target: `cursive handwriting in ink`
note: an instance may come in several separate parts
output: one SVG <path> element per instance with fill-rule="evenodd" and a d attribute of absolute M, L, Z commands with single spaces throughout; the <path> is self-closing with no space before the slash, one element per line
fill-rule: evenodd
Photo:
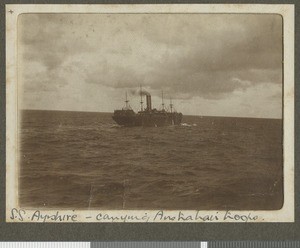
<path fill-rule="evenodd" d="M 58 212 L 57 210 L 55 214 L 42 214 L 40 210 L 36 210 L 32 215 L 31 217 L 31 221 L 40 221 L 45 222 L 49 221 L 62 222 L 68 221 L 75 222 L 77 221 L 77 214 L 60 214 L 59 210 Z"/>
<path fill-rule="evenodd" d="M 241 214 L 231 213 L 228 209 L 225 214 L 223 220 L 228 220 L 239 221 L 246 222 L 251 221 L 255 221 L 259 218 L 258 217 L 257 215 L 253 215 L 250 213 L 246 215 L 247 214 Z"/>
<path fill-rule="evenodd" d="M 24 219 L 24 215 L 26 214 L 25 210 L 21 209 L 14 208 L 11 210 L 11 214 L 10 219 L 13 220 L 18 219 L 19 221 L 23 221 Z"/>

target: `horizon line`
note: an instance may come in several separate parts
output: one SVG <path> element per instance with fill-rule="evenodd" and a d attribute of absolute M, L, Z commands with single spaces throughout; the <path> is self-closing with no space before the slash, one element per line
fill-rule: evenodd
<path fill-rule="evenodd" d="M 187 114 L 182 116 L 190 116 L 207 117 L 213 117 L 230 118 L 240 118 L 257 119 L 268 119 L 283 120 L 283 118 L 277 118 L 271 117 L 273 118 L 263 117 L 258 117 L 240 116 L 226 116 L 208 115 L 199 115 Z M 79 112 L 96 113 L 113 114 L 113 112 L 94 111 L 87 111 L 69 110 L 65 110 L 41 109 L 19 109 L 19 111 L 52 111 L 69 112 Z"/>

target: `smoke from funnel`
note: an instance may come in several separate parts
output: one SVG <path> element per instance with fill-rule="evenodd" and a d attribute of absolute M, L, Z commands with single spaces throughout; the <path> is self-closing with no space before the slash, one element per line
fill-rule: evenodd
<path fill-rule="evenodd" d="M 130 90 L 130 93 L 133 95 L 146 96 L 150 96 L 150 93 L 145 90 Z"/>
<path fill-rule="evenodd" d="M 148 96 L 151 96 L 150 93 L 144 90 L 139 90 L 139 95 L 146 96 L 144 95 Z"/>

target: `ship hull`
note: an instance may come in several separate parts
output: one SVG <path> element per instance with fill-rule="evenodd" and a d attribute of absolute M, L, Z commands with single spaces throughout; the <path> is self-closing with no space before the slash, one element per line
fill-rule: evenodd
<path fill-rule="evenodd" d="M 123 126 L 127 126 L 131 127 L 133 126 L 137 126 L 136 119 L 136 117 L 134 116 L 114 116 L 116 115 L 112 116 L 113 119 L 118 125 Z"/>
<path fill-rule="evenodd" d="M 112 117 L 114 121 L 118 124 L 122 126 L 130 127 L 137 126 L 154 127 L 165 126 L 176 125 L 180 125 L 182 118 L 182 114 L 178 113 L 158 114 L 148 113 L 146 114 L 139 114 L 127 116 L 121 115 L 113 115 Z"/>

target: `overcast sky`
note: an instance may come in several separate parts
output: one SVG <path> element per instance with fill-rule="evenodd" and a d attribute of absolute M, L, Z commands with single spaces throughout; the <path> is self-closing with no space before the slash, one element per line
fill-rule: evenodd
<path fill-rule="evenodd" d="M 225 116 L 275 118 L 281 118 L 282 70 L 282 20 L 279 15 L 227 14 L 52 14 L 22 14 L 18 21 L 19 83 L 23 86 L 20 94 L 21 109 L 39 109 L 85 111 L 111 112 L 124 106 L 124 99 L 126 90 L 133 110 L 139 110 L 139 97 L 129 94 L 134 89 L 138 89 L 140 84 L 152 94 L 152 105 L 157 108 L 161 103 L 160 96 L 163 89 L 166 98 L 172 97 L 176 109 L 186 115 Z"/>

